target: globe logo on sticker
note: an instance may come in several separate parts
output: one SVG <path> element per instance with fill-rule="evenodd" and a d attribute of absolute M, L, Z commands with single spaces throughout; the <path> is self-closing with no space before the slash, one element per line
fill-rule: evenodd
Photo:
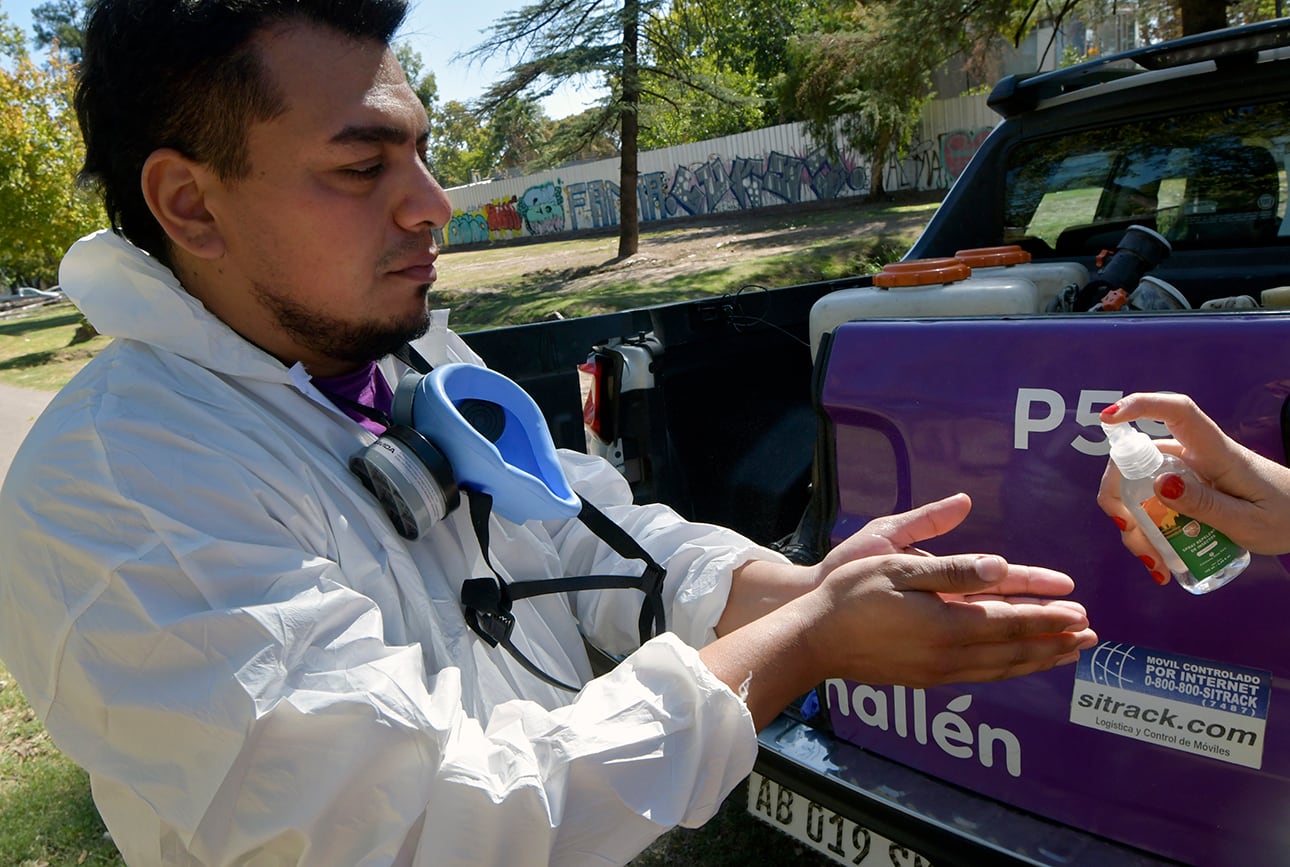
<path fill-rule="evenodd" d="M 1101 685 L 1129 689 L 1136 681 L 1126 675 L 1132 671 L 1131 663 L 1136 660 L 1134 653 L 1136 646 L 1105 642 L 1098 645 L 1092 652 L 1089 669 L 1089 675 L 1092 682 Z"/>

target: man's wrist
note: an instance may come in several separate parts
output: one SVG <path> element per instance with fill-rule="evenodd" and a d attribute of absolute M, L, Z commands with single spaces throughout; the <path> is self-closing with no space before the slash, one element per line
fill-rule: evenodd
<path fill-rule="evenodd" d="M 794 699 L 823 679 L 822 647 L 815 634 L 822 624 L 819 602 L 814 593 L 806 593 L 721 638 L 701 650 L 701 657 L 712 672 L 744 699 L 758 729 L 766 725 Z"/>

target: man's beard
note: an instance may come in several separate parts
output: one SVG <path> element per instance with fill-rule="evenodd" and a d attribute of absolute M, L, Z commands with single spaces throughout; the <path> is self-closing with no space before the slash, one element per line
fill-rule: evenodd
<path fill-rule="evenodd" d="M 427 332 L 430 320 L 428 310 L 423 308 L 420 316 L 402 321 L 370 321 L 358 323 L 346 321 L 327 316 L 294 300 L 282 296 L 258 283 L 254 288 L 257 299 L 274 318 L 277 324 L 299 343 L 324 357 L 340 361 L 364 363 L 384 357 Z"/>

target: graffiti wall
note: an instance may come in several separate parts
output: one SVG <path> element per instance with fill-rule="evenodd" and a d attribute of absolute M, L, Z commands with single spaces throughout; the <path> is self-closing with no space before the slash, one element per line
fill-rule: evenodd
<path fill-rule="evenodd" d="M 868 160 L 844 147 L 830 156 L 828 147 L 811 141 L 800 124 L 784 125 L 694 144 L 640 153 L 636 192 L 640 222 L 650 223 L 679 217 L 746 210 L 867 194 L 872 186 Z M 446 190 L 455 212 L 441 239 L 445 246 L 599 229 L 618 225 L 621 194 L 617 158 L 564 167 L 526 177 L 471 184 Z M 919 137 L 900 154 L 893 153 L 884 166 L 883 188 L 889 191 L 947 189 L 959 175 L 992 128 L 994 118 L 982 96 L 935 101 L 924 114 Z"/>

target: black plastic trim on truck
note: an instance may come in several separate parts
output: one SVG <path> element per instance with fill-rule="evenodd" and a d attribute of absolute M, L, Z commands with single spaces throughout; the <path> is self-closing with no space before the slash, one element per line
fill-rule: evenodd
<path fill-rule="evenodd" d="M 1149 45 L 1049 72 L 1026 75 L 1010 75 L 1002 79 L 987 98 L 987 105 L 1006 119 L 1034 110 L 1040 101 L 1134 74 L 1131 64 L 1149 70 L 1174 68 L 1197 62 L 1212 61 L 1221 66 L 1238 66 L 1252 64 L 1260 51 L 1290 45 L 1290 19 L 1281 19 L 1197 34 L 1157 45 Z"/>

